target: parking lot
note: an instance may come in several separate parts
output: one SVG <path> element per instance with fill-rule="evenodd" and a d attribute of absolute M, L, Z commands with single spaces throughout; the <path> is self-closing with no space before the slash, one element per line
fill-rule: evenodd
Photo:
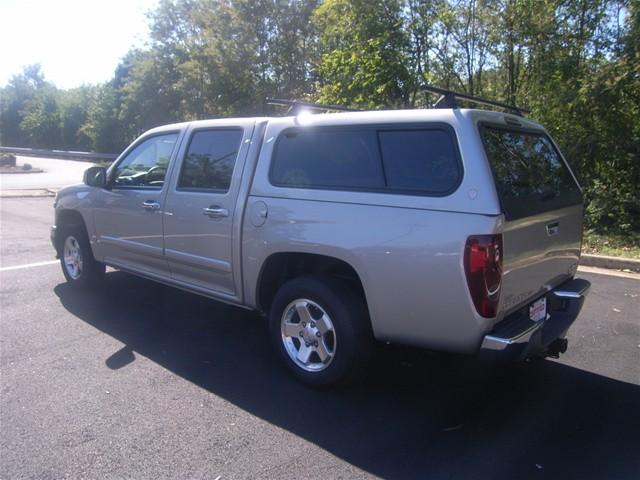
<path fill-rule="evenodd" d="M 532 478 L 631 479 L 640 477 L 640 279 L 581 272 L 593 284 L 583 312 L 569 335 L 569 351 L 558 360 L 545 360 L 494 370 L 477 367 L 472 360 L 386 346 L 378 349 L 364 383 L 344 391 L 314 391 L 295 382 L 276 358 L 267 339 L 266 325 L 258 315 L 115 271 L 109 272 L 102 290 L 81 294 L 66 286 L 58 264 L 48 263 L 54 257 L 48 238 L 53 198 L 1 199 L 0 338 L 0 478 L 130 478 L 143 479 L 346 478 L 513 479 Z"/>

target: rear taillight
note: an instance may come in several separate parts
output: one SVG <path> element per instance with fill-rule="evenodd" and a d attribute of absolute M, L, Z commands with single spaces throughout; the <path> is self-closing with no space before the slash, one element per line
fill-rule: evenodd
<path fill-rule="evenodd" d="M 468 238 L 465 246 L 464 263 L 466 277 L 468 286 L 475 308 L 480 315 L 487 318 L 496 317 L 501 287 L 503 257 L 502 240 L 502 235 L 475 235 Z"/>

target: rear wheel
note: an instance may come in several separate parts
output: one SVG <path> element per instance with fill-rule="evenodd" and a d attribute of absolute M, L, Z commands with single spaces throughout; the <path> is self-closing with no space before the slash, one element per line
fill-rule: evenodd
<path fill-rule="evenodd" d="M 346 283 L 329 277 L 310 276 L 293 279 L 285 283 L 278 291 L 271 307 L 270 316 L 270 331 L 274 345 L 289 368 L 298 379 L 312 386 L 323 386 L 341 383 L 349 383 L 358 377 L 366 367 L 371 353 L 373 338 L 364 302 Z"/>
<path fill-rule="evenodd" d="M 67 282 L 74 287 L 85 288 L 94 286 L 103 278 L 105 271 L 105 265 L 99 262 L 94 259 L 86 232 L 83 227 L 76 226 L 62 227 L 59 253 L 62 270 Z"/>

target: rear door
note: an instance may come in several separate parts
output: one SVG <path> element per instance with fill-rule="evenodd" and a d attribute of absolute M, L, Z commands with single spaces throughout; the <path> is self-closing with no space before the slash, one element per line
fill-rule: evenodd
<path fill-rule="evenodd" d="M 503 232 L 503 277 L 501 297 L 501 310 L 507 314 L 575 274 L 580 253 L 583 207 L 582 193 L 573 175 L 554 144 L 545 132 L 486 125 L 479 127 L 487 156 L 493 172 L 498 194 L 506 220 Z"/>
<path fill-rule="evenodd" d="M 188 133 L 188 139 L 179 159 L 167 197 L 164 220 L 164 236 L 165 254 L 173 279 L 193 289 L 233 298 L 237 298 L 238 288 L 233 273 L 233 242 L 232 235 L 234 223 L 240 221 L 236 214 L 236 204 L 247 153 L 254 125 L 253 121 L 246 120 L 230 125 L 191 129 Z"/>

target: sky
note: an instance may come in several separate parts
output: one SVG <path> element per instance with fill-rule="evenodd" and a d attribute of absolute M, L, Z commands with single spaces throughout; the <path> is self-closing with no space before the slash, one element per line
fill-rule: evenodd
<path fill-rule="evenodd" d="M 45 79 L 64 89 L 107 81 L 111 78 L 120 59 L 134 46 L 143 47 L 148 38 L 148 23 L 145 13 L 157 6 L 158 0 L 0 0 L 0 87 L 4 87 L 13 75 L 21 73 L 24 66 L 36 63 L 41 64 Z"/>

